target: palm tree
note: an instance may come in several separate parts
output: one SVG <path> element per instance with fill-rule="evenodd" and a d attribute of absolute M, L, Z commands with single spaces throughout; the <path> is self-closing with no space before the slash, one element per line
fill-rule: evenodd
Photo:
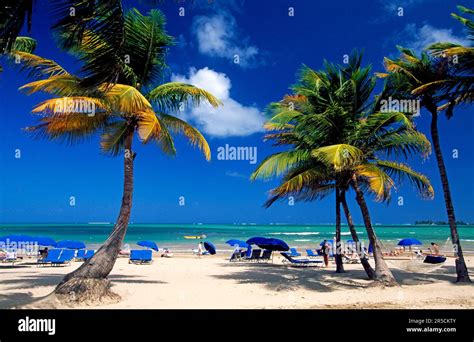
<path fill-rule="evenodd" d="M 79 47 L 82 43 L 85 35 L 91 32 L 93 33 L 89 46 L 95 51 L 94 55 L 82 60 L 84 64 L 80 72 L 82 84 L 98 86 L 103 83 L 116 83 L 119 77 L 124 71 L 124 64 L 119 62 L 128 50 L 125 46 L 126 41 L 125 32 L 124 12 L 121 0 L 96 0 L 92 1 L 74 0 L 50 0 L 46 3 L 41 1 L 42 6 L 48 6 L 46 10 L 50 12 L 57 20 L 51 28 L 61 47 L 66 50 Z M 33 19 L 33 14 L 39 2 L 35 0 L 4 0 L 0 9 L 0 54 L 10 53 L 16 39 L 26 23 L 28 32 L 30 33 Z M 101 43 L 107 40 L 107 44 Z"/>
<path fill-rule="evenodd" d="M 54 291 L 58 295 L 68 295 L 74 293 L 74 301 L 99 300 L 105 297 L 116 297 L 109 289 L 108 275 L 112 270 L 128 227 L 132 204 L 134 160 L 136 156 L 132 144 L 136 136 L 144 144 L 155 142 L 165 154 L 174 155 L 176 151 L 171 133 L 183 133 L 192 145 L 202 150 L 207 160 L 210 160 L 210 149 L 208 143 L 198 130 L 170 113 L 177 112 L 182 105 L 193 106 L 199 105 L 204 101 L 215 107 L 220 104 L 219 100 L 206 91 L 188 84 L 176 82 L 158 84 L 165 66 L 164 61 L 166 49 L 173 41 L 164 31 L 165 19 L 159 10 L 152 10 L 146 17 L 136 10 L 132 10 L 124 17 L 127 53 L 131 56 L 129 63 L 121 66 L 124 72 L 118 76 L 120 83 L 104 83 L 96 87 L 84 87 L 82 79 L 70 73 L 53 61 L 29 54 L 22 53 L 23 67 L 45 78 L 24 85 L 21 89 L 29 94 L 41 91 L 57 96 L 39 104 L 33 109 L 33 113 L 41 113 L 42 117 L 36 126 L 27 128 L 28 131 L 51 140 L 58 140 L 73 143 L 79 142 L 96 133 L 101 133 L 101 148 L 103 152 L 116 156 L 124 154 L 124 179 L 122 203 L 119 214 L 112 232 L 94 256 L 64 278 Z M 58 111 L 58 101 L 65 100 L 93 104 L 96 110 L 93 115 L 79 111 L 75 108 Z M 93 32 L 86 32 L 81 46 L 73 51 L 83 60 L 94 54 Z"/>
<path fill-rule="evenodd" d="M 447 172 L 441 148 L 438 126 L 438 116 L 444 109 L 448 119 L 452 117 L 454 106 L 457 102 L 457 94 L 453 97 L 450 91 L 444 93 L 438 86 L 444 87 L 447 83 L 457 82 L 457 77 L 452 75 L 452 70 L 445 59 L 431 56 L 423 51 L 420 58 L 411 50 L 399 47 L 401 54 L 398 60 L 383 59 L 387 73 L 380 73 L 380 77 L 387 78 L 388 83 L 391 83 L 396 95 L 402 98 L 409 98 L 419 100 L 422 107 L 426 108 L 431 113 L 431 122 L 430 131 L 440 176 L 453 246 L 456 259 L 457 282 L 470 282 L 469 276 L 462 250 L 456 224 L 455 214 Z"/>
<path fill-rule="evenodd" d="M 348 67 L 335 66 L 327 63 L 324 72 L 317 72 L 305 67 L 300 75 L 300 82 L 292 88 L 296 95 L 286 97 L 279 103 L 271 104 L 270 109 L 274 115 L 266 125 L 266 129 L 277 131 L 265 138 L 275 140 L 275 145 L 290 145 L 291 149 L 267 157 L 252 175 L 252 179 L 283 175 L 283 183 L 272 191 L 267 206 L 279 199 L 291 195 L 301 200 L 310 200 L 322 198 L 332 191 L 336 191 L 336 205 L 337 223 L 336 243 L 340 243 L 340 229 L 339 204 L 343 205 L 353 238 L 358 241 L 347 204 L 345 200 L 345 193 L 351 186 L 355 191 L 357 201 L 361 209 L 369 238 L 374 248 L 374 256 L 376 264 L 375 272 L 371 271 L 370 265 L 363 265 L 369 277 L 390 285 L 396 283 L 382 256 L 381 245 L 371 224 L 370 216 L 364 197 L 364 190 L 374 193 L 378 201 L 389 200 L 390 191 L 395 182 L 392 178 L 407 178 L 417 186 L 422 194 L 428 197 L 432 196 L 432 189 L 427 178 L 403 164 L 390 161 L 380 160 L 378 154 L 402 154 L 406 156 L 419 152 L 425 154 L 429 152 L 430 145 L 425 136 L 415 131 L 410 119 L 402 113 L 387 113 L 371 112 L 372 106 L 368 102 L 373 86 L 373 79 L 369 75 L 370 68 L 360 68 L 361 55 L 354 55 Z"/>
<path fill-rule="evenodd" d="M 438 42 L 428 47 L 428 50 L 435 56 L 439 58 L 445 58 L 450 64 L 453 71 L 448 78 L 441 82 L 430 83 L 426 84 L 423 88 L 435 87 L 445 95 L 449 94 L 451 99 L 452 106 L 465 102 L 471 103 L 474 99 L 474 47 L 447 42 Z M 466 28 L 468 32 L 468 39 L 474 42 L 474 21 L 452 12 L 452 17 L 462 23 Z M 457 6 L 460 12 L 470 15 L 474 15 L 474 10 L 461 6 Z M 449 107 L 449 102 L 446 107 Z"/>

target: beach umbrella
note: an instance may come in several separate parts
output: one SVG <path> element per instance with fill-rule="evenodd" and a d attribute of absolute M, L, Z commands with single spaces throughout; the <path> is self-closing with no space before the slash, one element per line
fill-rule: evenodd
<path fill-rule="evenodd" d="M 212 255 L 216 254 L 216 247 L 210 242 L 206 241 L 205 243 L 204 241 L 204 246 L 207 251 Z"/>
<path fill-rule="evenodd" d="M 266 243 L 269 239 L 262 237 L 253 237 L 249 239 L 245 242 L 249 245 L 253 245 L 253 244 L 257 245 L 261 245 Z"/>
<path fill-rule="evenodd" d="M 422 245 L 422 242 L 414 238 L 406 238 L 401 240 L 400 240 L 398 244 L 400 246 L 407 246 L 418 245 Z"/>
<path fill-rule="evenodd" d="M 269 239 L 265 245 L 259 246 L 261 247 L 268 250 L 275 251 L 288 251 L 290 248 L 287 243 L 282 240 L 273 238 Z"/>
<path fill-rule="evenodd" d="M 255 244 L 261 248 L 274 251 L 287 251 L 290 249 L 288 245 L 283 240 L 272 238 L 256 237 L 254 237 L 246 241 L 249 245 Z"/>
<path fill-rule="evenodd" d="M 76 249 L 82 249 L 86 248 L 85 244 L 83 242 L 72 240 L 61 240 L 63 241 L 59 241 L 56 246 L 57 248 Z"/>
<path fill-rule="evenodd" d="M 243 248 L 248 248 L 249 246 L 246 241 L 244 241 L 236 239 L 233 239 L 226 241 L 226 245 L 227 244 L 231 246 L 236 246 Z"/>
<path fill-rule="evenodd" d="M 37 236 L 36 238 L 35 236 L 35 241 L 38 245 L 43 246 L 51 246 L 56 247 L 57 244 L 55 240 L 49 237 L 43 236 Z"/>
<path fill-rule="evenodd" d="M 158 251 L 158 247 L 156 243 L 152 241 L 140 241 L 136 243 L 138 244 L 137 245 L 144 247 L 145 247 Z"/>

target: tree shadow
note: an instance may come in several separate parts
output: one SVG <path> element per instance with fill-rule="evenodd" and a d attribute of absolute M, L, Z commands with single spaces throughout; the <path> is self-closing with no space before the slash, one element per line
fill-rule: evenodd
<path fill-rule="evenodd" d="M 29 289 L 36 287 L 49 286 L 54 287 L 61 282 L 65 274 L 59 273 L 53 274 L 45 274 L 25 275 L 20 278 L 2 280 L 3 284 L 9 285 L 8 287 L 16 290 Z M 13 307 L 17 307 L 29 304 L 37 301 L 45 297 L 34 297 L 31 292 L 15 292 L 11 293 L 7 292 L 0 295 L 0 309 L 8 309 Z M 118 283 L 135 284 L 166 284 L 166 282 L 155 280 L 148 280 L 141 277 L 143 276 L 125 275 L 111 275 L 109 278 L 113 285 Z"/>
<path fill-rule="evenodd" d="M 347 289 L 359 289 L 366 288 L 370 283 L 364 270 L 351 270 L 344 273 L 337 273 L 333 270 L 327 269 L 321 269 L 314 267 L 294 267 L 285 265 L 271 264 L 246 264 L 231 263 L 222 265 L 225 267 L 234 268 L 235 272 L 212 276 L 218 279 L 223 279 L 234 280 L 241 284 L 258 284 L 263 285 L 267 288 L 277 292 L 282 291 L 289 291 L 302 288 L 322 292 L 328 292 Z"/>

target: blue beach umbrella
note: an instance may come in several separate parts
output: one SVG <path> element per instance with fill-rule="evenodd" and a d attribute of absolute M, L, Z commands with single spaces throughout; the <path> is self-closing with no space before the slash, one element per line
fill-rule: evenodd
<path fill-rule="evenodd" d="M 204 241 L 204 246 L 207 251 L 212 255 L 216 254 L 216 248 L 211 242 L 207 241 L 205 243 Z"/>
<path fill-rule="evenodd" d="M 257 237 L 253 237 L 246 241 L 249 245 L 255 244 L 261 248 L 274 251 L 287 251 L 290 249 L 288 245 L 283 240 L 272 238 Z"/>
<path fill-rule="evenodd" d="M 59 241 L 56 246 L 57 248 L 76 249 L 85 249 L 86 247 L 84 243 L 79 241 L 71 240 L 61 240 L 63 241 Z"/>
<path fill-rule="evenodd" d="M 282 240 L 273 238 L 269 239 L 265 247 L 262 246 L 262 248 L 265 248 L 265 249 L 275 251 L 288 251 L 290 248 L 287 243 Z"/>
<path fill-rule="evenodd" d="M 51 246 L 56 247 L 57 244 L 55 240 L 49 237 L 43 236 L 36 236 L 35 239 L 36 243 L 41 246 Z"/>
<path fill-rule="evenodd" d="M 138 244 L 137 245 L 144 247 L 145 247 L 158 251 L 158 247 L 156 243 L 152 241 L 140 241 L 136 243 Z"/>
<path fill-rule="evenodd" d="M 236 246 L 243 248 L 248 248 L 249 245 L 248 245 L 246 241 L 244 241 L 236 239 L 232 239 L 227 241 L 226 240 L 226 244 L 230 245 L 231 246 Z"/>
<path fill-rule="evenodd" d="M 407 238 L 400 240 L 398 244 L 400 246 L 407 246 L 418 245 L 422 245 L 422 242 L 417 239 L 413 238 Z"/>
<path fill-rule="evenodd" d="M 249 245 L 254 245 L 252 244 L 259 245 L 259 246 L 265 244 L 268 240 L 267 238 L 261 237 L 253 237 L 249 239 L 245 242 Z"/>

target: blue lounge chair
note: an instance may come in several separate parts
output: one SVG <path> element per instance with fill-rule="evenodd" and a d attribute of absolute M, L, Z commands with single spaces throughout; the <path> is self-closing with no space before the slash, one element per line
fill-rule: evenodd
<path fill-rule="evenodd" d="M 246 260 L 249 261 L 258 261 L 260 258 L 261 253 L 261 249 L 253 249 L 251 253 L 250 257 L 246 257 Z"/>
<path fill-rule="evenodd" d="M 54 261 L 57 261 L 62 251 L 62 249 L 50 249 L 48 252 L 47 256 L 45 258 L 39 259 L 37 261 L 38 266 L 43 265 L 50 264 Z"/>
<path fill-rule="evenodd" d="M 138 264 L 151 264 L 152 262 L 152 251 L 150 250 L 131 250 L 130 253 L 129 263 Z"/>
<path fill-rule="evenodd" d="M 78 251 L 75 258 L 78 261 L 84 261 L 90 259 L 94 254 L 95 253 L 94 250 L 87 250 L 81 249 L 83 250 L 78 250 Z"/>
<path fill-rule="evenodd" d="M 230 262 L 239 261 L 241 259 L 242 255 L 242 251 L 238 250 L 234 250 L 229 260 Z"/>
<path fill-rule="evenodd" d="M 65 249 L 63 249 L 57 261 L 55 261 L 51 264 L 58 266 L 59 265 L 64 265 L 68 264 L 74 259 L 76 252 L 75 250 Z"/>
<path fill-rule="evenodd" d="M 300 257 L 301 255 L 297 250 L 296 248 L 290 248 L 290 253 L 288 254 L 292 257 Z"/>
<path fill-rule="evenodd" d="M 280 254 L 287 260 L 283 260 L 286 261 L 293 265 L 302 266 L 316 266 L 324 264 L 322 260 L 306 259 L 295 259 L 291 257 L 288 253 L 282 252 Z"/>
<path fill-rule="evenodd" d="M 38 265 L 49 265 L 53 266 L 66 265 L 70 263 L 71 261 L 75 256 L 75 250 L 63 249 L 52 249 L 48 251 L 48 255 L 44 258 L 37 261 Z"/>
<path fill-rule="evenodd" d="M 314 258 L 319 256 L 321 254 L 317 254 L 316 252 L 316 255 L 312 249 L 306 249 L 306 253 L 308 258 Z"/>
<path fill-rule="evenodd" d="M 262 261 L 267 262 L 272 260 L 272 251 L 270 250 L 264 250 L 262 254 L 258 260 L 258 262 Z"/>

